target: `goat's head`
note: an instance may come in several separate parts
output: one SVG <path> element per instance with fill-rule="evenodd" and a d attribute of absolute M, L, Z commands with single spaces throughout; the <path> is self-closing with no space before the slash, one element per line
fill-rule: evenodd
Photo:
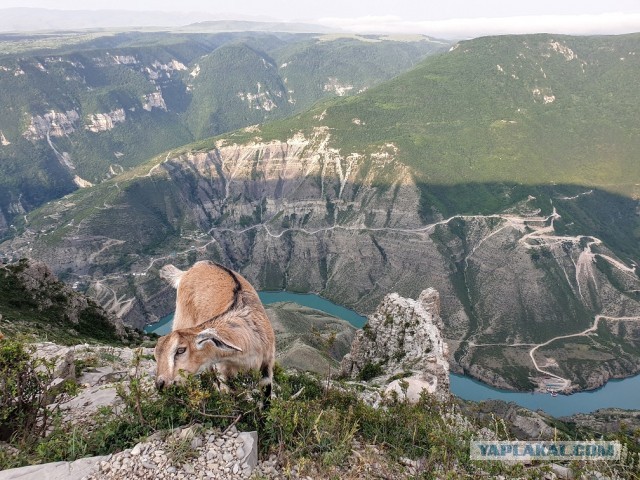
<path fill-rule="evenodd" d="M 213 327 L 204 329 L 193 328 L 174 331 L 158 340 L 154 353 L 157 364 L 156 385 L 159 390 L 174 383 L 179 382 L 184 378 L 179 372 L 195 374 L 201 372 L 214 365 L 219 361 L 237 352 L 243 352 L 241 348 L 232 341 L 223 329 L 219 330 Z"/>

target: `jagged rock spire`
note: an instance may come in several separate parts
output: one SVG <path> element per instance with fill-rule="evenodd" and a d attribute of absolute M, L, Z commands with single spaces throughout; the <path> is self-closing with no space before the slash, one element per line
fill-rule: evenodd
<path fill-rule="evenodd" d="M 416 397 L 423 388 L 438 396 L 446 396 L 449 392 L 449 364 L 447 360 L 448 348 L 442 337 L 441 330 L 444 326 L 440 317 L 440 301 L 438 292 L 432 288 L 422 291 L 417 300 L 402 297 L 395 292 L 386 296 L 373 314 L 369 316 L 367 325 L 356 333 L 350 352 L 342 360 L 342 374 L 352 378 L 363 378 L 363 369 L 368 369 L 387 379 L 392 376 L 405 373 L 405 380 L 409 385 L 408 397 Z M 392 390 L 401 391 L 398 379 L 387 385 L 387 391 Z"/>

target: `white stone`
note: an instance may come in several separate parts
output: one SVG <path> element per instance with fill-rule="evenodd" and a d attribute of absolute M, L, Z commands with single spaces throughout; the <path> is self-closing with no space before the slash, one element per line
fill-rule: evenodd
<path fill-rule="evenodd" d="M 85 129 L 95 133 L 107 131 L 113 129 L 116 124 L 124 122 L 126 119 L 126 114 L 123 108 L 120 108 L 109 112 L 92 114 L 88 116 L 88 122 L 85 126 Z"/>
<path fill-rule="evenodd" d="M 150 111 L 154 108 L 156 108 L 167 111 L 167 107 L 161 92 L 154 92 L 144 96 L 144 100 L 143 109 L 149 111 Z"/>
<path fill-rule="evenodd" d="M 244 459 L 245 455 L 245 453 L 242 447 L 238 447 L 236 451 L 236 457 L 239 459 Z"/>
<path fill-rule="evenodd" d="M 57 462 L 5 470 L 0 472 L 0 480 L 26 480 L 30 479 L 47 480 L 79 480 L 97 471 L 101 463 L 108 460 L 111 456 L 98 456 L 85 458 L 71 462 Z"/>
<path fill-rule="evenodd" d="M 256 431 L 250 432 L 243 432 L 239 434 L 238 438 L 244 443 L 242 448 L 244 456 L 241 460 L 251 469 L 256 468 L 258 461 L 258 435 Z"/>

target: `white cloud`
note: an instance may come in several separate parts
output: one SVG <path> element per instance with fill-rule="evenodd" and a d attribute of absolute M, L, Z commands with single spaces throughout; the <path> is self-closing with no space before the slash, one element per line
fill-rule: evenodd
<path fill-rule="evenodd" d="M 585 35 L 590 34 L 614 34 L 640 32 L 640 13 L 607 13 L 603 14 L 519 16 L 486 18 L 463 18 L 429 21 L 408 21 L 396 16 L 367 16 L 356 18 L 329 17 L 320 19 L 319 23 L 358 33 L 419 33 L 442 38 L 466 38 L 489 35 L 532 33 L 548 33 Z"/>

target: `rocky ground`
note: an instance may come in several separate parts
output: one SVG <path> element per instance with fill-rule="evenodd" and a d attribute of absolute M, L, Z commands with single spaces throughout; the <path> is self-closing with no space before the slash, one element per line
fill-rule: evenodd
<path fill-rule="evenodd" d="M 74 462 L 42 465 L 10 470 L 0 473 L 0 480 L 37 477 L 47 471 L 61 472 L 58 478 L 95 480 L 100 479 L 170 479 L 317 478 L 320 473 L 315 466 L 286 465 L 274 456 L 258 461 L 258 438 L 255 432 L 238 432 L 233 425 L 226 431 L 212 429 L 206 430 L 197 424 L 167 432 L 158 432 L 132 448 L 104 457 L 95 457 Z M 91 429 L 91 420 L 100 407 L 111 406 L 116 413 L 121 400 L 117 393 L 117 385 L 123 380 L 133 377 L 139 378 L 147 388 L 153 389 L 152 380 L 155 370 L 152 348 L 133 348 L 90 345 L 61 346 L 51 342 L 33 344 L 35 356 L 55 361 L 57 381 L 74 380 L 80 388 L 76 395 L 59 404 L 65 422 L 81 423 Z M 444 359 L 443 343 L 431 313 L 437 313 L 437 292 L 431 290 L 417 301 L 394 296 L 389 305 L 383 304 L 381 312 L 398 316 L 398 325 L 410 320 L 422 334 L 439 335 L 431 339 L 429 357 L 428 361 L 424 352 L 413 352 L 410 340 L 406 344 L 414 363 L 415 374 L 428 374 L 427 367 Z M 406 478 L 419 472 L 424 466 L 408 459 L 394 460 L 375 446 L 363 444 L 353 439 L 349 461 L 340 466 L 331 467 L 339 478 L 370 478 L 378 474 L 388 478 Z M 324 345 L 324 349 L 334 354 L 333 363 L 348 349 L 354 328 L 323 316 L 315 329 L 311 320 L 298 328 L 300 334 L 310 342 Z M 278 315 L 274 316 L 276 328 L 287 330 L 286 325 L 292 323 L 292 305 L 279 305 Z M 383 393 L 379 386 L 362 386 L 362 397 L 371 404 L 380 403 Z M 440 384 L 438 391 L 444 392 L 447 384 Z M 396 371 L 388 366 L 387 376 Z"/>
<path fill-rule="evenodd" d="M 148 440 L 122 452 L 118 453 L 99 463 L 87 480 L 114 479 L 129 478 L 134 479 L 177 479 L 192 478 L 236 480 L 249 478 L 257 464 L 257 433 L 238 432 L 233 425 L 226 433 L 213 430 L 204 431 L 196 425 L 182 429 L 178 428 L 164 438 L 159 434 L 152 436 Z"/>
<path fill-rule="evenodd" d="M 141 348 L 135 349 L 123 347 L 101 346 L 85 344 L 68 347 L 59 345 L 49 342 L 34 344 L 35 350 L 33 355 L 51 360 L 56 360 L 56 375 L 59 380 L 72 379 L 76 381 L 80 387 L 77 395 L 68 399 L 59 405 L 65 421 L 87 423 L 100 407 L 113 406 L 117 409 L 120 400 L 117 394 L 117 386 L 118 382 L 129 376 L 134 376 L 137 370 L 143 381 L 151 385 L 153 376 L 155 372 L 155 362 L 152 348 Z M 139 364 L 135 366 L 135 359 L 139 359 Z"/>
<path fill-rule="evenodd" d="M 258 462 L 257 432 L 238 432 L 233 426 L 226 432 L 200 429 L 194 426 L 183 429 L 177 429 L 163 439 L 157 435 L 131 449 L 115 454 L 96 463 L 91 474 L 83 480 L 120 479 L 124 478 L 137 480 L 166 479 L 219 479 L 223 480 L 258 479 L 272 479 L 276 480 L 293 479 L 310 480 L 318 478 L 319 472 L 313 468 L 305 468 L 303 473 L 299 466 L 285 466 L 273 455 Z M 340 478 L 408 478 L 417 473 L 421 467 L 420 463 L 404 458 L 397 462 L 393 461 L 375 446 L 368 446 L 354 440 L 350 459 L 344 467 L 335 469 Z"/>

